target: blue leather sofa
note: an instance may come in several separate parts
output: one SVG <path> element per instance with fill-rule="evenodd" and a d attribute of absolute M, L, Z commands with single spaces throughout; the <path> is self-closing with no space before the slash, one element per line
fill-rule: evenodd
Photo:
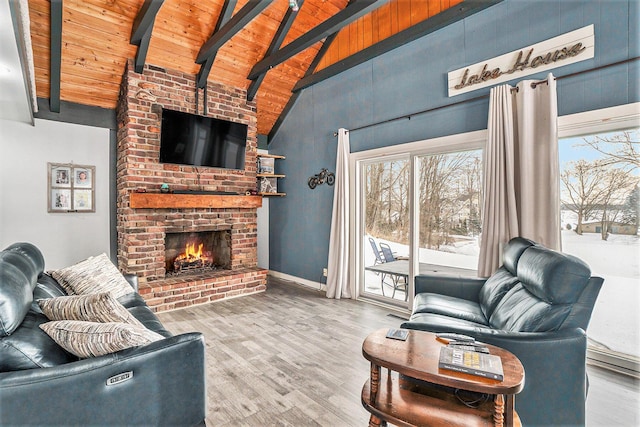
<path fill-rule="evenodd" d="M 525 369 L 525 387 L 516 397 L 516 409 L 524 426 L 585 425 L 585 403 L 588 384 L 586 370 L 587 328 L 603 279 L 591 276 L 590 268 L 582 261 L 572 256 L 551 250 L 526 239 L 514 238 L 503 249 L 503 264 L 488 280 L 438 275 L 420 275 L 415 278 L 415 300 L 410 320 L 402 324 L 402 328 L 439 332 L 454 332 L 472 336 L 477 340 L 507 349 L 520 359 Z"/>
<path fill-rule="evenodd" d="M 117 300 L 147 328 L 163 336 L 161 340 L 97 357 L 79 359 L 59 347 L 38 325 L 48 321 L 35 300 L 65 295 L 63 288 L 50 276 L 44 273 L 44 257 L 34 245 L 27 243 L 17 243 L 0 252 L 0 426 L 80 425 L 85 426 L 182 425 L 186 426 L 204 424 L 206 403 L 205 390 L 205 360 L 204 341 L 201 333 L 188 333 L 172 337 L 136 291 L 121 297 Z M 136 290 L 137 282 L 134 276 L 127 276 L 127 280 Z"/>

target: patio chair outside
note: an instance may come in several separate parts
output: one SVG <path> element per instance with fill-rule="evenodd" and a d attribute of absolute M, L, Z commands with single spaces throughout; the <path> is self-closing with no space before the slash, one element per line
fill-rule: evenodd
<path fill-rule="evenodd" d="M 375 241 L 372 237 L 369 237 L 369 241 L 370 243 L 376 259 L 375 260 L 374 265 L 380 264 L 385 262 L 385 259 L 383 259 L 382 254 L 382 250 L 378 249 L 377 245 Z"/>
<path fill-rule="evenodd" d="M 405 302 L 408 297 L 407 289 L 408 290 L 407 284 L 404 278 L 399 276 L 394 275 L 390 275 L 392 280 L 392 284 L 391 285 L 393 288 L 392 298 L 394 298 L 396 290 L 402 290 L 405 295 Z M 390 247 L 387 243 L 381 242 L 380 246 L 385 262 L 391 262 L 396 260 L 396 258 L 392 251 Z M 384 297 L 384 281 L 382 287 Z"/>

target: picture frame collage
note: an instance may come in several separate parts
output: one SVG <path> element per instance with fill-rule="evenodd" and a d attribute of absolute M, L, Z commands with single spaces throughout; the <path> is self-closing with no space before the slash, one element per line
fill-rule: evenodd
<path fill-rule="evenodd" d="M 48 163 L 48 212 L 57 213 L 95 212 L 95 166 L 85 165 L 77 165 L 69 163 L 64 164 L 58 163 Z"/>

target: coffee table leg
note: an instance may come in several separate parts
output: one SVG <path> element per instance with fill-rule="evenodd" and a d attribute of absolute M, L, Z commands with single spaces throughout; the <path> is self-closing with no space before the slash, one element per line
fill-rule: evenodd
<path fill-rule="evenodd" d="M 369 427 L 385 427 L 387 426 L 387 422 L 378 418 L 373 415 L 370 416 Z"/>
<path fill-rule="evenodd" d="M 379 388 L 380 375 L 381 371 L 381 367 L 372 362 L 370 371 L 370 385 L 371 383 L 370 394 L 371 404 L 374 404 L 377 397 L 377 393 Z"/>
<path fill-rule="evenodd" d="M 504 396 L 501 394 L 496 394 L 494 402 L 494 427 L 504 427 Z"/>
<path fill-rule="evenodd" d="M 504 415 L 505 425 L 507 427 L 513 427 L 515 424 L 515 395 L 507 395 L 506 398 Z"/>

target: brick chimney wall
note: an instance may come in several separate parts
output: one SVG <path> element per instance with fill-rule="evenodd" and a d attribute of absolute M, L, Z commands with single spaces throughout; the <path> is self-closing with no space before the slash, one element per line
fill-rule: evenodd
<path fill-rule="evenodd" d="M 247 102 L 245 90 L 209 82 L 207 89 L 207 116 L 248 124 L 245 170 L 234 170 L 159 163 L 160 136 L 162 108 L 203 115 L 204 90 L 198 90 L 199 105 L 196 111 L 195 75 L 146 65 L 142 73 L 135 72 L 130 60 L 122 80 L 118 107 L 117 154 L 117 210 L 118 262 L 121 272 L 138 275 L 140 293 L 156 312 L 266 290 L 266 270 L 257 267 L 257 209 L 239 206 L 234 208 L 144 209 L 131 209 L 129 203 L 130 193 L 138 191 L 158 193 L 161 184 L 166 183 L 173 190 L 227 191 L 242 194 L 256 186 L 257 120 L 255 102 Z M 231 230 L 232 249 L 231 258 L 231 270 L 222 270 L 209 274 L 188 275 L 183 278 L 165 277 L 164 248 L 165 233 L 172 232 L 211 231 Z"/>

